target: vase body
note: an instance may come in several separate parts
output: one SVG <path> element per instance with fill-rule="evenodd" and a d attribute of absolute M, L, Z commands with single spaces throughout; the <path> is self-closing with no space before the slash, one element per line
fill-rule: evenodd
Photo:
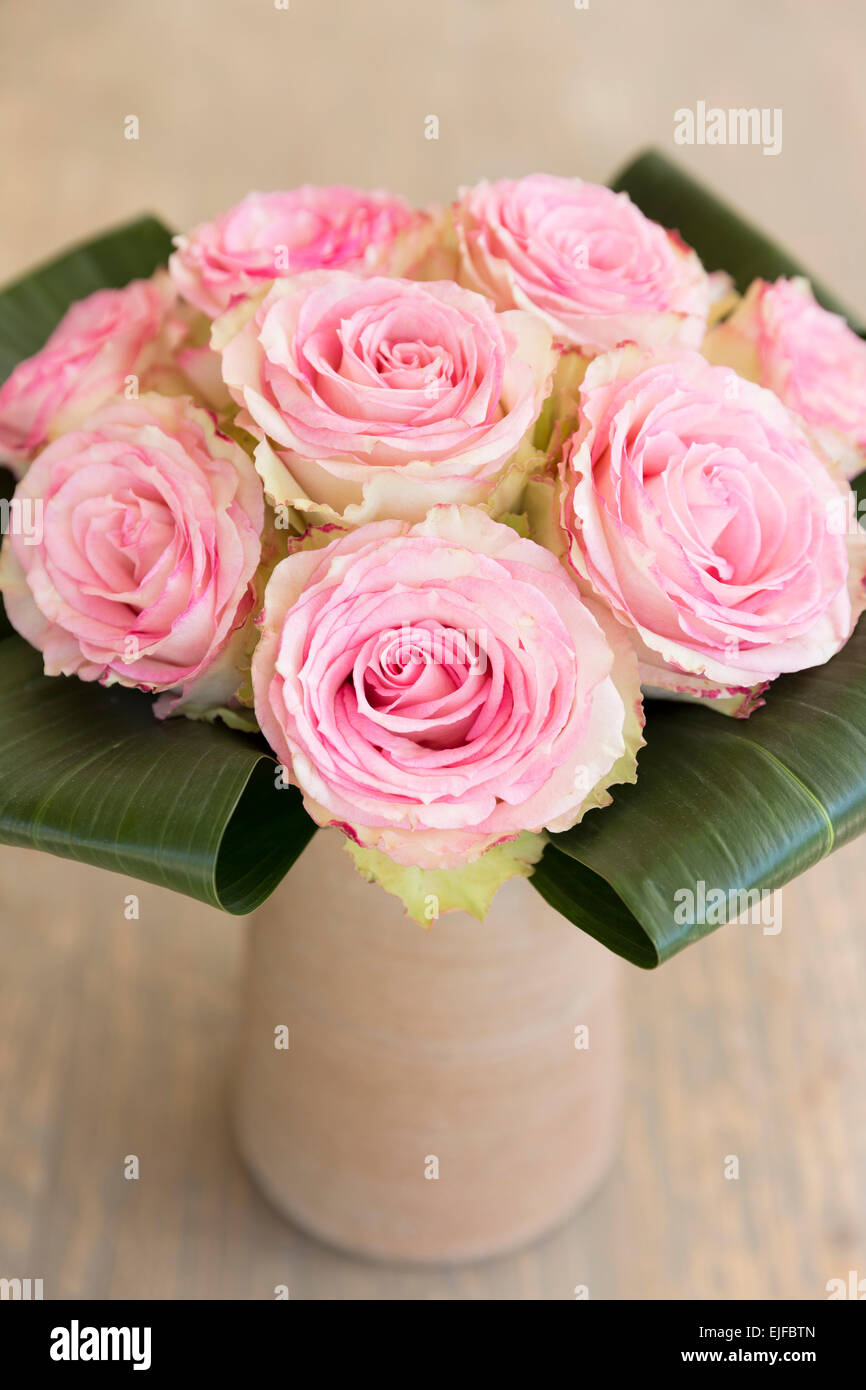
<path fill-rule="evenodd" d="M 316 834 L 278 893 L 251 918 L 248 965 L 234 1101 L 237 1137 L 248 1167 L 274 1206 L 307 1230 L 344 1250 L 390 1260 L 450 1262 L 484 1257 L 515 1248 L 558 1224 L 589 1194 L 605 1173 L 615 1149 L 621 1084 L 617 959 L 553 911 L 523 878 L 504 884 L 483 924 L 462 913 L 446 914 L 424 929 L 405 916 L 400 901 L 359 877 L 337 831 Z"/>

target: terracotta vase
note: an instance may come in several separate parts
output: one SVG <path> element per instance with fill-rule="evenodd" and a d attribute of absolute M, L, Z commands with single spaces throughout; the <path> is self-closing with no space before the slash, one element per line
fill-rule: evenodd
<path fill-rule="evenodd" d="M 446 914 L 425 930 L 406 917 L 398 900 L 359 878 L 337 832 L 318 833 L 275 896 L 251 918 L 248 968 L 235 1099 L 236 1130 L 245 1161 L 272 1204 L 306 1230 L 345 1250 L 390 1260 L 451 1262 L 481 1258 L 520 1246 L 564 1220 L 595 1188 L 610 1164 L 616 1141 L 621 1082 L 617 959 L 549 908 L 525 880 L 512 880 L 500 890 L 483 925 L 465 914 Z"/>

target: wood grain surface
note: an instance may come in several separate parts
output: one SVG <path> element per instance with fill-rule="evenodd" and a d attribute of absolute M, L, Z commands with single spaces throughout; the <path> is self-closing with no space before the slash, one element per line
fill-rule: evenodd
<path fill-rule="evenodd" d="M 452 1271 L 404 1270 L 346 1258 L 299 1233 L 276 1216 L 247 1180 L 228 1132 L 226 1082 L 236 1018 L 244 924 L 155 889 L 25 851 L 0 850 L 0 1277 L 43 1277 L 46 1297 L 269 1299 L 281 1283 L 298 1299 L 571 1299 L 580 1284 L 595 1298 L 824 1298 L 828 1279 L 866 1273 L 866 869 L 863 842 L 847 847 L 784 891 L 784 927 L 776 937 L 749 926 L 726 928 L 650 976 L 627 968 L 628 1090 L 621 1158 L 588 1208 L 555 1235 L 518 1256 Z M 456 184 L 539 168 L 603 179 L 646 143 L 658 144 L 776 235 L 862 313 L 866 310 L 866 184 L 865 9 L 854 0 L 726 0 L 593 0 L 582 10 L 568 0 L 294 1 L 282 12 L 268 0 L 87 0 L 62 8 L 47 0 L 4 0 L 0 7 L 0 280 L 109 224 L 149 208 L 180 228 L 215 213 L 248 191 L 314 180 L 390 186 L 417 200 L 447 197 Z M 673 148 L 674 111 L 697 103 L 783 109 L 783 153 L 767 158 L 759 148 Z M 126 115 L 140 116 L 141 140 L 123 140 Z M 140 895 L 140 919 L 124 919 L 126 894 Z M 424 140 L 426 115 L 439 115 L 439 141 Z M 125 1156 L 139 1156 L 140 1178 L 124 1179 Z M 291 912 L 291 878 L 278 899 Z"/>
<path fill-rule="evenodd" d="M 0 851 L 0 1274 L 44 1279 L 45 1297 L 272 1299 L 275 1285 L 287 1284 L 294 1299 L 568 1299 L 584 1284 L 593 1298 L 824 1297 L 827 1280 L 866 1269 L 866 1016 L 866 963 L 861 906 L 866 892 L 862 844 L 842 850 L 783 892 L 783 931 L 770 937 L 751 925 L 726 928 L 651 975 L 626 967 L 628 1093 L 621 1155 L 609 1179 L 587 1208 L 555 1235 L 517 1256 L 451 1272 L 391 1268 L 344 1257 L 295 1231 L 267 1206 L 242 1169 L 228 1128 L 226 1087 L 236 1019 L 244 924 L 157 889 L 23 851 Z M 139 894 L 140 918 L 125 919 L 124 899 Z M 139 1158 L 139 1180 L 123 1177 L 128 1154 Z M 291 875 L 278 892 L 287 916 L 291 911 Z M 739 1158 L 739 1179 L 724 1177 L 730 1155 Z"/>

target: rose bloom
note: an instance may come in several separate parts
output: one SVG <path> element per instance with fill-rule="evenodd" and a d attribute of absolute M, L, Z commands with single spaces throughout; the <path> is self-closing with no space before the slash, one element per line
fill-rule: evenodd
<path fill-rule="evenodd" d="M 707 699 L 729 713 L 748 714 L 765 683 L 780 674 L 824 663 L 846 642 L 864 605 L 866 535 L 854 525 L 847 536 L 838 533 L 839 494 L 850 489 L 815 453 L 800 427 L 773 394 L 690 352 L 659 361 L 629 349 L 597 359 L 588 370 L 581 393 L 582 425 L 563 455 L 562 519 L 575 569 L 633 631 L 646 685 Z"/>
<path fill-rule="evenodd" d="M 425 868 L 453 868 L 526 830 L 565 830 L 576 823 L 586 809 L 611 800 L 604 788 L 614 781 L 633 780 L 642 719 L 637 664 L 624 633 L 602 612 L 591 610 L 562 566 L 549 552 L 473 508 L 442 505 L 416 526 L 389 520 L 343 533 L 322 548 L 299 548 L 276 567 L 266 589 L 261 638 L 254 654 L 252 673 L 257 718 L 269 743 L 319 825 L 336 825 L 359 844 L 382 851 L 400 864 Z"/>
<path fill-rule="evenodd" d="M 330 270 L 276 282 L 260 303 L 232 311 L 214 325 L 213 345 L 223 352 L 223 378 L 243 410 L 238 422 L 263 440 L 255 459 L 272 501 L 316 513 L 319 520 L 343 520 L 354 525 L 388 516 L 415 522 L 436 502 L 486 503 L 501 484 L 498 502 L 503 511 L 514 506 L 523 481 L 523 466 L 532 454 L 531 432 L 549 389 L 554 358 L 548 330 L 533 317 L 518 311 L 497 315 L 487 300 L 448 281 L 423 283 Z"/>
<path fill-rule="evenodd" d="M 295 190 L 265 193 L 254 192 L 212 222 L 201 224 L 187 235 L 174 238 L 178 249 L 169 260 L 170 272 L 181 295 L 212 319 L 272 280 L 308 270 L 334 267 L 391 273 L 405 272 L 420 253 L 429 218 L 414 211 L 403 199 L 384 192 L 368 192 L 349 187 L 305 185 Z"/>
<path fill-rule="evenodd" d="M 63 436 L 41 452 L 15 491 L 22 507 L 32 498 L 43 516 L 40 539 L 12 532 L 5 538 L 0 559 L 0 578 L 7 614 L 16 630 L 44 655 L 45 672 L 187 695 L 211 669 L 232 635 L 249 616 L 254 602 L 253 580 L 260 559 L 264 509 L 262 489 L 250 459 L 235 442 L 216 432 L 211 415 L 179 397 L 150 396 L 106 406 L 80 429 Z M 226 700 L 240 683 L 237 673 L 227 672 Z M 164 698 L 156 712 L 170 712 L 178 701 Z"/>
<path fill-rule="evenodd" d="M 674 233 L 647 219 L 625 194 L 579 180 L 538 174 L 514 181 L 485 182 L 461 191 L 453 212 L 459 248 L 459 280 L 464 284 L 491 297 L 498 309 L 521 308 L 535 313 L 548 325 L 558 343 L 592 356 L 628 341 L 650 349 L 666 344 L 697 349 L 703 337 L 712 296 L 710 282 L 696 254 Z"/>
<path fill-rule="evenodd" d="M 135 392 L 143 391 L 165 366 L 187 329 L 175 312 L 176 297 L 167 274 L 161 270 L 149 280 L 135 280 L 122 289 L 99 290 L 71 306 L 40 352 L 18 364 L 0 389 L 0 460 L 19 475 L 44 444 L 78 425 L 110 397 L 124 392 L 129 377 L 135 377 Z"/>
<path fill-rule="evenodd" d="M 807 281 L 801 278 L 773 282 L 755 281 L 731 317 L 709 334 L 703 350 L 709 360 L 733 366 L 740 374 L 773 390 L 788 408 L 796 413 L 823 453 L 840 465 L 846 477 L 852 478 L 866 467 L 866 344 L 848 326 L 841 316 L 828 312 L 816 302 Z"/>

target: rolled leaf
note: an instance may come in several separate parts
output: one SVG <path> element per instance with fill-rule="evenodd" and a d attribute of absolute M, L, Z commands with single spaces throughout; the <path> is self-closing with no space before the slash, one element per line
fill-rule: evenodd
<path fill-rule="evenodd" d="M 262 742 L 215 725 L 154 718 L 149 696 L 115 686 L 108 689 L 72 678 L 43 676 L 41 656 L 16 635 L 0 642 L 0 841 L 47 851 L 167 887 L 233 913 L 248 913 L 271 893 L 316 829 L 304 811 L 296 789 L 282 786 L 277 764 Z"/>
<path fill-rule="evenodd" d="M 559 912 L 634 964 L 651 968 L 714 929 L 720 922 L 677 922 L 678 893 L 717 890 L 733 910 L 745 903 L 744 894 L 774 891 L 866 828 L 866 624 L 862 619 L 851 642 L 826 665 L 776 680 L 767 691 L 766 704 L 747 720 L 732 720 L 699 706 L 648 700 L 645 748 L 639 754 L 637 784 L 613 789 L 613 805 L 587 814 L 581 826 L 553 838 L 530 881 Z M 808 272 L 660 154 L 649 153 L 632 164 L 615 180 L 651 218 L 680 231 L 710 269 L 725 268 L 743 290 L 756 275 L 768 279 Z M 824 306 L 843 312 L 831 294 L 815 287 Z M 853 486 L 860 497 L 866 495 L 865 474 Z M 740 929 L 762 930 L 753 923 Z"/>
<path fill-rule="evenodd" d="M 49 851 L 167 887 L 236 914 L 250 911 L 271 893 L 316 830 L 295 790 L 282 786 L 275 760 L 263 742 L 214 724 L 155 720 L 150 697 L 131 690 L 42 675 L 42 657 L 15 635 L 2 611 L 0 631 L 0 841 Z M 171 253 L 171 233 L 153 217 L 142 218 L 61 256 L 0 293 L 0 380 L 21 360 L 39 349 L 71 303 L 92 292 L 149 276 Z M 0 497 L 11 497 L 15 479 L 0 468 Z"/>
<path fill-rule="evenodd" d="M 531 881 L 543 896 L 574 922 L 639 966 L 655 966 L 720 924 L 676 923 L 677 894 L 684 890 L 721 890 L 727 903 L 739 906 L 742 893 L 774 891 L 866 828 L 866 627 L 862 623 L 848 645 L 826 665 L 775 681 L 766 704 L 747 720 L 729 719 L 699 705 L 649 701 L 645 747 L 639 755 L 637 784 L 616 789 L 611 807 L 589 813 L 579 827 L 554 837 Z"/>
<path fill-rule="evenodd" d="M 581 827 L 553 839 L 531 881 L 564 915 L 637 965 L 654 966 L 713 927 L 678 927 L 674 920 L 673 895 L 699 881 L 722 891 L 776 888 L 866 826 L 866 658 L 862 625 L 854 641 L 825 667 L 774 682 L 767 705 L 746 722 L 731 721 L 695 706 L 651 702 L 638 784 L 617 789 L 613 806 L 589 814 Z M 276 765 L 262 743 L 218 726 L 154 720 L 146 695 L 41 675 L 41 658 L 15 636 L 0 640 L 0 840 L 33 846 L 155 882 L 235 912 L 248 911 L 268 895 L 315 831 L 294 791 L 277 786 Z M 23 357 L 38 349 L 70 303 L 93 290 L 148 275 L 170 251 L 169 231 L 149 217 L 71 252 L 0 295 L 0 379 Z M 711 269 L 726 268 L 742 289 L 755 276 L 803 273 L 795 262 L 659 155 L 638 160 L 618 181 L 652 217 L 681 231 Z M 822 303 L 838 309 L 833 297 L 818 288 Z"/>

